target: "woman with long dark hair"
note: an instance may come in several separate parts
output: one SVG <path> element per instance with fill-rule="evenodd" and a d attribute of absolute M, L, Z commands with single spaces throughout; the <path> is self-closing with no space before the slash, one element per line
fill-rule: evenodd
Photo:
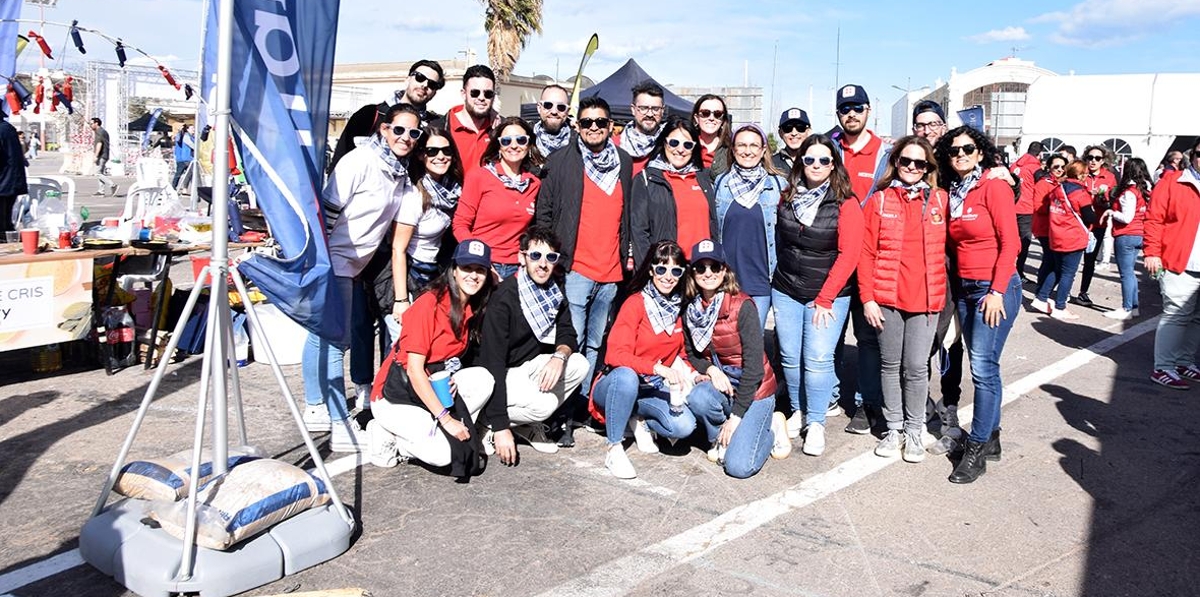
<path fill-rule="evenodd" d="M 494 380 L 484 367 L 468 367 L 461 361 L 470 342 L 477 339 L 482 314 L 495 282 L 489 271 L 492 265 L 489 246 L 478 239 L 468 239 L 460 243 L 455 251 L 452 266 L 436 278 L 403 315 L 400 337 L 391 354 L 380 370 L 372 400 L 374 418 L 368 425 L 370 461 L 378 467 L 395 466 L 398 461 L 414 458 L 435 467 L 450 466 L 454 477 L 468 477 L 479 472 L 479 460 L 483 448 L 475 432 L 474 421 L 492 394 Z M 438 395 L 431 382 L 431 375 L 443 371 L 451 373 L 453 396 Z"/>
<path fill-rule="evenodd" d="M 1126 162 L 1121 180 L 1116 187 L 1117 196 L 1115 205 L 1101 215 L 1101 222 L 1111 217 L 1114 249 L 1121 281 L 1122 297 L 1121 308 L 1106 312 L 1105 317 L 1118 320 L 1126 320 L 1139 315 L 1138 285 L 1135 267 L 1138 253 L 1143 249 L 1144 224 L 1151 187 L 1150 175 L 1146 163 L 1141 158 L 1133 158 Z"/>
<path fill-rule="evenodd" d="M 614 476 L 624 479 L 636 478 L 636 472 L 622 445 L 626 426 L 632 427 L 638 450 L 647 453 L 659 452 L 652 433 L 672 439 L 686 438 L 695 430 L 696 419 L 684 402 L 697 374 L 687 365 L 681 316 L 682 281 L 687 263 L 681 248 L 674 241 L 660 241 L 652 246 L 630 285 L 631 295 L 624 301 L 608 335 L 604 371 L 592 388 L 590 409 L 594 417 L 605 422 L 608 445 L 605 465 Z"/>
<path fill-rule="evenodd" d="M 1034 210 L 1032 217 L 1031 230 L 1042 250 L 1042 258 L 1037 274 L 1035 293 L 1051 275 L 1057 281 L 1057 269 L 1049 243 L 1049 209 L 1052 196 L 1057 190 L 1065 176 L 1065 170 L 1069 160 L 1060 154 L 1052 153 L 1046 158 L 1045 167 L 1047 175 L 1035 183 L 1033 194 Z M 1035 303 L 1031 306 L 1035 310 L 1049 315 L 1049 305 L 1044 301 L 1039 305 Z M 1055 286 L 1053 281 L 1051 287 Z"/>
<path fill-rule="evenodd" d="M 1050 195 L 1049 216 L 1049 237 L 1050 259 L 1054 267 L 1052 274 L 1047 276 L 1038 290 L 1032 306 L 1035 311 L 1047 313 L 1054 318 L 1062 320 L 1077 320 L 1079 316 L 1067 310 L 1067 303 L 1075 276 L 1090 244 L 1094 250 L 1095 237 L 1090 233 L 1089 222 L 1095 222 L 1092 197 L 1083 184 L 1086 166 L 1082 161 L 1076 160 L 1068 164 L 1064 173 L 1064 182 Z M 1052 289 L 1056 291 L 1054 304 L 1048 303 Z"/>
<path fill-rule="evenodd" d="M 684 318 L 685 340 L 689 360 L 693 368 L 708 377 L 688 394 L 688 407 L 705 430 L 710 445 L 709 460 L 723 465 L 725 473 L 736 478 L 748 478 L 759 471 L 768 457 L 786 458 L 792 449 L 783 413 L 774 411 L 777 382 L 764 350 L 763 331 L 759 325 L 757 310 L 751 298 L 741 292 L 734 273 L 726 264 L 722 246 L 710 239 L 703 239 L 694 246 L 685 289 L 686 314 Z"/>
<path fill-rule="evenodd" d="M 952 483 L 971 483 L 986 471 L 985 459 L 999 459 L 1001 452 L 999 434 L 1003 387 L 1000 371 L 1000 357 L 1020 306 L 1021 286 L 1015 263 L 1021 246 L 1012 187 L 1005 180 L 985 178 L 984 172 L 998 164 L 997 150 L 986 135 L 970 127 L 962 126 L 948 132 L 938 141 L 936 152 L 942 187 L 950 193 L 948 202 L 950 247 L 955 253 L 960 285 L 955 294 L 965 344 L 969 353 L 974 395 L 974 413 L 964 455 L 949 478 Z"/>
<path fill-rule="evenodd" d="M 698 132 L 694 125 L 679 117 L 673 117 L 666 122 L 650 153 L 647 167 L 633 179 L 631 198 L 631 220 L 633 252 L 636 268 L 651 245 L 661 240 L 674 240 L 687 252 L 699 240 L 716 236 L 714 228 L 716 219 L 714 186 L 708 172 L 702 169 L 700 152 L 697 148 Z"/>
<path fill-rule="evenodd" d="M 531 172 L 543 161 L 534 146 L 535 137 L 533 127 L 519 117 L 506 117 L 495 127 L 480 162 L 481 168 L 470 169 L 465 179 L 462 196 L 454 218 L 453 229 L 456 238 L 478 238 L 493 248 L 493 268 L 502 279 L 514 274 L 518 268 L 519 238 L 532 222 L 541 180 Z"/>
<path fill-rule="evenodd" d="M 837 380 L 834 353 L 849 313 L 852 288 L 851 279 L 858 265 L 863 243 L 863 212 L 853 192 L 848 173 L 833 142 L 825 135 L 813 134 L 804 141 L 778 212 L 777 239 L 778 263 L 772 280 L 771 303 L 775 310 L 776 340 L 779 346 L 792 415 L 787 424 L 790 436 L 796 437 L 807 421 L 808 430 L 803 447 L 805 455 L 820 456 L 825 448 L 825 422 Z M 801 387 L 807 403 L 800 403 Z"/>
<path fill-rule="evenodd" d="M 923 461 L 925 454 L 922 438 L 929 379 L 929 352 L 937 327 L 938 317 L 945 305 L 948 293 L 945 252 L 947 228 L 947 192 L 937 188 L 937 167 L 932 146 L 923 137 L 907 136 L 898 140 L 894 146 L 884 175 L 863 207 L 865 226 L 863 250 L 859 262 L 858 286 L 865 320 L 878 331 L 881 353 L 881 385 L 888 432 L 876 448 L 876 454 L 885 457 L 899 456 L 903 443 L 903 460 L 914 463 Z"/>
<path fill-rule="evenodd" d="M 732 140 L 729 113 L 723 98 L 714 94 L 705 94 L 695 101 L 691 114 L 693 122 L 699 131 L 698 143 L 703 168 L 708 169 L 714 179 L 729 170 Z"/>
<path fill-rule="evenodd" d="M 1088 222 L 1090 232 L 1096 240 L 1095 244 L 1090 242 L 1083 258 L 1083 269 L 1079 293 L 1070 301 L 1084 307 L 1092 307 L 1093 303 L 1088 294 L 1095 271 L 1097 260 L 1105 249 L 1104 244 L 1107 222 L 1099 220 L 1098 215 L 1108 210 L 1111 205 L 1109 194 L 1117 188 L 1117 181 L 1112 169 L 1111 153 L 1103 146 L 1093 145 L 1086 148 L 1083 155 L 1083 160 L 1086 166 L 1086 172 L 1080 179 L 1092 199 L 1091 209 L 1096 218 Z"/>

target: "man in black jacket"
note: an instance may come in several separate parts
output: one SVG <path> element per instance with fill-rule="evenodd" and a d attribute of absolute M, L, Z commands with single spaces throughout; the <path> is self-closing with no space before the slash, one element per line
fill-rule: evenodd
<path fill-rule="evenodd" d="M 560 262 L 566 272 L 565 292 L 580 349 L 590 363 L 585 381 L 590 381 L 620 283 L 627 268 L 631 266 L 628 193 L 631 188 L 632 159 L 611 141 L 612 125 L 609 105 L 602 98 L 592 96 L 581 99 L 577 123 L 578 141 L 550 155 L 545 166 L 535 214 L 535 224 L 550 227 L 563 241 Z M 590 390 L 585 383 L 584 395 Z"/>
<path fill-rule="evenodd" d="M 544 453 L 556 453 L 559 447 L 547 438 L 543 424 L 582 383 L 588 370 L 588 361 L 577 352 L 577 343 L 569 306 L 560 281 L 554 274 L 556 265 L 561 259 L 559 239 L 550 228 L 534 226 L 521 235 L 519 259 L 521 268 L 497 287 L 490 298 L 482 326 L 481 343 L 477 362 L 491 373 L 495 382 L 493 393 L 484 409 L 485 418 L 492 430 L 490 443 L 484 436 L 485 450 L 495 449 L 502 463 L 510 465 L 515 464 L 517 455 L 513 434 L 527 441 L 534 449 Z"/>
<path fill-rule="evenodd" d="M 15 127 L 8 122 L 2 109 L 0 112 L 0 232 L 15 231 L 20 226 L 12 224 L 11 217 L 17 197 L 28 193 L 25 166 L 25 159 Z"/>
<path fill-rule="evenodd" d="M 445 84 L 444 73 L 439 63 L 431 60 L 424 59 L 413 63 L 408 72 L 405 91 L 396 90 L 390 101 L 386 100 L 377 104 L 364 105 L 351 116 L 339 139 L 328 167 L 330 173 L 342 156 L 357 147 L 356 139 L 364 139 L 371 136 L 378 129 L 378 125 L 391 106 L 400 103 L 408 104 L 417 108 L 421 124 L 426 125 L 442 116 L 427 110 L 427 105 Z"/>

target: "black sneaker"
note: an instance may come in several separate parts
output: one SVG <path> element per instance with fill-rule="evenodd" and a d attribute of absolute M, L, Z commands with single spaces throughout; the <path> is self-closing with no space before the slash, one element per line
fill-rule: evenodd
<path fill-rule="evenodd" d="M 850 422 L 845 428 L 845 432 L 853 434 L 862 435 L 869 434 L 871 429 L 871 425 L 867 414 L 867 410 L 865 406 L 859 406 L 856 410 Z"/>
<path fill-rule="evenodd" d="M 1088 308 L 1093 307 L 1094 303 L 1086 293 L 1082 292 L 1076 296 L 1070 298 L 1070 302 Z"/>

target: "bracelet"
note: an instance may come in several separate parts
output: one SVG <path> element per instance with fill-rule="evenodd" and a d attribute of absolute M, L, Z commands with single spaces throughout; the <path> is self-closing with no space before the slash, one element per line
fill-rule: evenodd
<path fill-rule="evenodd" d="M 401 299 L 396 299 L 394 300 L 394 304 L 411 304 L 411 299 L 406 297 L 407 298 Z"/>
<path fill-rule="evenodd" d="M 443 417 L 447 416 L 450 412 L 448 409 L 444 408 L 435 418 L 440 422 L 441 421 Z"/>

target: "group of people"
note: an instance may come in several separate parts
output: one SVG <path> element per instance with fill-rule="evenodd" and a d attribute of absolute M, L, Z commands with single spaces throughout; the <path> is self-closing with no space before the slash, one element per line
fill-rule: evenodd
<path fill-rule="evenodd" d="M 572 424 L 588 414 L 605 428 L 607 469 L 620 479 L 637 476 L 623 444 L 628 432 L 640 452 L 658 452 L 658 439 L 684 440 L 695 434 L 710 459 L 736 478 L 750 477 L 771 457 L 786 458 L 798 436 L 807 456 L 824 454 L 827 414 L 839 412 L 846 335 L 853 321 L 858 367 L 849 433 L 881 432 L 876 455 L 922 462 L 926 421 L 939 418 L 943 432 L 965 440 L 950 482 L 972 483 L 1000 456 L 1001 352 L 1021 306 L 1024 259 L 1033 236 L 1045 251 L 1035 307 L 1057 288 L 1056 305 L 1043 310 L 1067 319 L 1064 301 L 1092 227 L 1112 221 L 1121 268 L 1140 246 L 1149 176 L 1132 161 L 1118 182 L 1099 180 L 1103 163 L 1068 162 L 1053 155 L 1042 165 L 1038 143 L 1010 170 L 989 137 L 969 127 L 948 128 L 940 105 L 926 101 L 915 106 L 913 134 L 890 142 L 866 128 L 872 108 L 866 90 L 850 84 L 837 91 L 837 133 L 815 134 L 805 110 L 790 107 L 779 116 L 780 149 L 772 155 L 767 133 L 755 124 L 733 124 L 723 98 L 710 94 L 696 100 L 690 118 L 667 115 L 661 87 L 649 81 L 631 89 L 632 120 L 618 133 L 607 101 L 584 96 L 571 122 L 566 89 L 550 84 L 540 94 L 537 123 L 499 115 L 494 108 L 496 77 L 486 65 L 471 66 L 463 76 L 462 105 L 441 117 L 426 107 L 445 82 L 440 64 L 425 60 L 412 64 L 405 90 L 356 114 L 339 144 L 323 196 L 332 262 L 351 338 L 340 344 L 312 334 L 303 353 L 308 430 L 330 430 L 333 451 L 366 450 L 379 467 L 414 458 L 463 478 L 477 474 L 489 453 L 508 466 L 517 462 L 516 438 L 545 453 L 574 444 Z M 969 435 L 958 426 L 957 408 L 964 345 L 976 394 Z M 364 436 L 350 416 L 342 363 L 347 344 L 358 405 L 372 413 Z M 929 407 L 930 357 L 950 344 L 941 402 Z M 1128 189 L 1091 219 L 1082 206 L 1113 189 Z M 1123 312 L 1136 316 L 1136 280 Z M 768 319 L 773 312 L 776 355 L 768 347 Z M 786 389 L 786 413 L 775 408 L 780 382 Z M 957 320 L 962 338 L 945 338 L 951 320 Z M 1178 269 L 1178 252 L 1164 255 L 1167 270 Z M 373 359 L 377 334 L 384 360 L 376 369 Z M 1147 255 L 1152 255 L 1152 226 L 1145 226 Z M 1169 349 L 1173 372 L 1182 349 Z"/>

